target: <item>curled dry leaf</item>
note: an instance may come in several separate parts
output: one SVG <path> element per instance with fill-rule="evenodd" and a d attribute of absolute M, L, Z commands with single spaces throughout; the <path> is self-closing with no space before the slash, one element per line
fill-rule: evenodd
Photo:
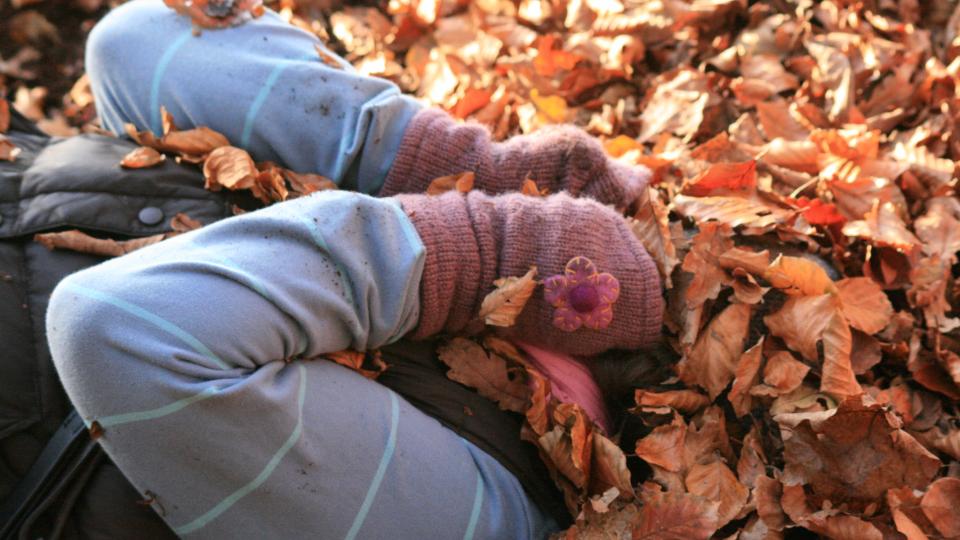
<path fill-rule="evenodd" d="M 719 264 L 719 257 L 733 247 L 732 234 L 732 229 L 728 225 L 713 223 L 703 223 L 699 234 L 694 237 L 692 247 L 684 258 L 681 268 L 693 274 L 693 280 L 687 289 L 685 297 L 687 305 L 692 308 L 701 305 L 708 300 L 716 298 L 723 284 L 729 283 L 729 279 Z"/>
<path fill-rule="evenodd" d="M 120 163 L 123 168 L 147 168 L 162 164 L 166 157 L 153 148 L 142 146 L 133 150 L 124 156 Z"/>
<path fill-rule="evenodd" d="M 661 467 L 667 471 L 680 472 L 685 466 L 683 450 L 685 443 L 687 427 L 679 415 L 674 414 L 672 422 L 655 428 L 645 437 L 637 441 L 635 451 L 637 456 L 649 463 Z"/>
<path fill-rule="evenodd" d="M 93 237 L 79 230 L 70 230 L 62 232 L 46 233 L 39 233 L 34 235 L 34 240 L 49 249 L 63 249 L 103 256 L 117 257 L 138 249 L 161 241 L 169 236 L 165 234 L 160 234 L 129 240 L 119 241 Z"/>
<path fill-rule="evenodd" d="M 17 157 L 21 152 L 21 149 L 14 144 L 7 136 L 0 134 L 0 161 L 15 161 Z"/>
<path fill-rule="evenodd" d="M 689 470 L 685 479 L 685 485 L 688 492 L 718 503 L 717 527 L 721 527 L 736 517 L 747 502 L 749 491 L 744 485 L 739 482 L 733 473 L 726 465 L 719 461 L 714 461 L 707 464 L 694 464 Z"/>
<path fill-rule="evenodd" d="M 345 350 L 324 354 L 323 358 L 332 361 L 356 372 L 371 380 L 376 380 L 382 373 L 388 369 L 388 365 L 382 360 L 379 350 L 362 352 L 350 349 Z"/>
<path fill-rule="evenodd" d="M 909 231 L 891 203 L 877 204 L 865 215 L 863 220 L 849 222 L 843 228 L 843 233 L 848 236 L 863 239 L 877 246 L 891 247 L 903 252 L 910 253 L 920 246 L 919 240 Z"/>
<path fill-rule="evenodd" d="M 461 193 L 466 193 L 473 189 L 475 174 L 471 171 L 467 171 L 461 173 L 435 178 L 426 189 L 427 195 L 438 195 L 455 189 Z"/>
<path fill-rule="evenodd" d="M 659 392 L 641 389 L 635 390 L 635 401 L 639 408 L 654 407 L 670 407 L 682 413 L 691 414 L 701 409 L 710 403 L 709 398 L 698 392 L 691 390 L 668 390 Z"/>
<path fill-rule="evenodd" d="M 259 173 L 250 155 L 244 150 L 230 146 L 222 146 L 212 151 L 204 163 L 203 171 L 206 183 L 205 188 L 216 192 L 222 187 L 232 190 L 249 189 L 253 187 Z"/>
<path fill-rule="evenodd" d="M 475 389 L 482 395 L 498 403 L 501 409 L 525 413 L 529 404 L 531 393 L 524 380 L 514 371 L 510 371 L 505 360 L 494 354 L 486 352 L 481 346 L 471 340 L 457 337 L 438 348 L 438 355 L 441 361 L 449 367 L 448 378 Z"/>
<path fill-rule="evenodd" d="M 760 340 L 741 355 L 735 368 L 733 385 L 727 396 L 737 416 L 741 417 L 749 414 L 752 407 L 752 401 L 750 390 L 758 383 L 761 363 L 764 338 L 761 336 Z"/>
<path fill-rule="evenodd" d="M 5 133 L 8 131 L 10 123 L 10 109 L 9 102 L 4 98 L 0 96 L 0 134 Z"/>
<path fill-rule="evenodd" d="M 860 277 L 844 279 L 836 283 L 841 311 L 851 326 L 867 334 L 874 334 L 881 331 L 889 322 L 893 314 L 893 307 L 883 290 L 872 280 Z"/>
<path fill-rule="evenodd" d="M 776 389 L 781 394 L 789 393 L 799 388 L 810 369 L 808 365 L 795 359 L 793 355 L 786 351 L 779 351 L 770 356 L 763 370 L 763 380 L 765 384 Z"/>
<path fill-rule="evenodd" d="M 798 257 L 785 256 L 781 255 L 776 258 L 765 271 L 763 277 L 772 285 L 790 295 L 801 295 L 812 296 L 836 292 L 836 287 L 832 281 L 821 266 L 809 259 Z"/>
<path fill-rule="evenodd" d="M 864 506 L 884 496 L 888 489 L 904 486 L 923 490 L 937 472 L 941 464 L 939 460 L 922 447 L 916 440 L 902 429 L 896 416 L 877 404 L 866 405 L 862 397 L 852 397 L 843 401 L 835 412 L 824 419 L 802 421 L 793 427 L 781 423 L 781 429 L 789 430 L 789 437 L 784 436 L 784 482 L 788 484 L 808 484 L 816 495 L 832 501 Z"/>
<path fill-rule="evenodd" d="M 718 503 L 693 494 L 672 492 L 658 493 L 647 493 L 642 496 L 643 503 L 637 524 L 633 531 L 633 538 L 637 540 L 675 539 L 696 540 L 700 539 L 705 540 L 711 537 L 718 527 Z"/>
<path fill-rule="evenodd" d="M 679 262 L 675 245 L 672 241 L 668 218 L 668 212 L 661 199 L 659 192 L 652 188 L 648 188 L 647 196 L 640 205 L 634 219 L 627 220 L 631 230 L 651 256 L 656 264 L 667 289 L 672 288 L 672 272 Z"/>
<path fill-rule="evenodd" d="M 740 358 L 749 327 L 752 306 L 744 304 L 731 304 L 708 324 L 707 328 L 700 335 L 697 341 L 677 367 L 680 379 L 689 384 L 695 384 L 707 390 L 711 399 L 715 399 L 734 378 L 737 363 Z"/>
<path fill-rule="evenodd" d="M 494 326 L 507 327 L 512 326 L 522 311 L 537 285 L 535 278 L 538 269 L 534 266 L 522 277 L 508 277 L 495 280 L 494 284 L 497 288 L 486 296 L 481 305 L 479 316 L 483 318 L 486 324 Z"/>
<path fill-rule="evenodd" d="M 949 477 L 939 479 L 931 484 L 921 500 L 921 507 L 923 512 L 929 520 L 944 537 L 953 538 L 960 536 L 960 517 L 957 513 L 957 509 L 960 508 L 960 479 Z"/>

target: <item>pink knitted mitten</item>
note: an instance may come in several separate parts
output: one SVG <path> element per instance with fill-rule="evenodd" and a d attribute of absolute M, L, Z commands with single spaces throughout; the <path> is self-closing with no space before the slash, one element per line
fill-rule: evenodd
<path fill-rule="evenodd" d="M 534 264 L 538 269 L 538 278 L 546 283 L 535 291 L 513 327 L 501 329 L 503 335 L 571 354 L 590 355 L 612 348 L 642 348 L 659 340 L 663 307 L 660 279 L 653 261 L 617 212 L 594 201 L 558 194 L 543 198 L 514 194 L 491 196 L 474 191 L 464 195 L 455 191 L 440 196 L 404 195 L 396 197 L 412 221 L 426 247 L 426 261 L 421 286 L 421 316 L 413 337 L 422 338 L 441 332 L 476 332 L 484 326 L 478 315 L 483 298 L 494 289 L 493 281 L 499 277 L 522 276 Z"/>
<path fill-rule="evenodd" d="M 627 206 L 638 197 L 650 178 L 650 171 L 642 166 L 628 166 L 607 156 L 598 141 L 578 128 L 568 125 L 546 127 L 533 134 L 514 137 L 502 143 L 492 143 L 490 132 L 480 124 L 459 122 L 440 109 L 427 109 L 418 113 L 411 121 L 404 135 L 397 155 L 379 195 L 386 196 L 402 193 L 423 193 L 434 178 L 469 171 L 475 172 L 475 188 L 493 194 L 520 190 L 524 180 L 529 177 L 551 193 L 566 191 L 575 196 L 583 195 L 620 208 Z"/>

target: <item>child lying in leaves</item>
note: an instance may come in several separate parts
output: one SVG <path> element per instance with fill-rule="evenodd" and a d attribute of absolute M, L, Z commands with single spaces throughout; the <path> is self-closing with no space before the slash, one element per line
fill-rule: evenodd
<path fill-rule="evenodd" d="M 83 418 L 103 429 L 102 445 L 136 486 L 163 504 L 165 520 L 177 534 L 219 538 L 262 537 L 541 538 L 558 527 L 530 498 L 516 478 L 493 457 L 382 386 L 332 363 L 301 360 L 345 349 L 372 350 L 407 336 L 419 339 L 438 334 L 474 334 L 483 328 L 479 308 L 497 278 L 523 275 L 534 265 L 545 282 L 502 336 L 525 344 L 550 378 L 603 424 L 603 400 L 588 372 L 568 355 L 592 356 L 614 348 L 639 349 L 658 341 L 663 307 L 658 270 L 619 212 L 643 191 L 649 172 L 608 160 L 597 142 L 573 127 L 560 127 L 495 144 L 480 126 L 458 123 L 441 111 L 424 108 L 387 81 L 358 76 L 344 61 L 317 58 L 318 40 L 269 13 L 239 26 L 195 34 L 189 20 L 155 0 L 136 0 L 113 11 L 91 33 L 86 63 L 104 126 L 121 134 L 126 123 L 161 133 L 161 105 L 187 127 L 203 125 L 221 132 L 256 158 L 323 175 L 352 191 L 319 192 L 213 224 L 85 270 L 63 280 L 51 297 L 47 323 L 51 352 L 66 390 Z M 422 193 L 433 178 L 465 171 L 475 173 L 475 191 L 429 196 Z M 553 195 L 541 198 L 514 193 L 528 177 Z"/>

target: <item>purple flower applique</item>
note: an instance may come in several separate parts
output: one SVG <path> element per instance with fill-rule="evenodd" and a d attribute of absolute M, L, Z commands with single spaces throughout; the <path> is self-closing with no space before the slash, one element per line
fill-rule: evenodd
<path fill-rule="evenodd" d="M 554 325 L 564 331 L 572 332 L 583 326 L 596 330 L 606 328 L 613 321 L 613 304 L 619 296 L 620 288 L 618 280 L 610 273 L 599 273 L 594 263 L 586 257 L 576 256 L 568 262 L 563 273 L 549 277 L 544 282 L 546 301 L 556 308 L 553 320 Z"/>

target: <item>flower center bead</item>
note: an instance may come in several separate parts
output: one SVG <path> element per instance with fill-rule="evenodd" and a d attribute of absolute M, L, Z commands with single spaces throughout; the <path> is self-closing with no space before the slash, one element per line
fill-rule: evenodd
<path fill-rule="evenodd" d="M 599 303 L 599 295 L 595 287 L 590 284 L 579 284 L 569 291 L 568 297 L 571 307 L 579 313 L 587 313 L 593 311 Z"/>

